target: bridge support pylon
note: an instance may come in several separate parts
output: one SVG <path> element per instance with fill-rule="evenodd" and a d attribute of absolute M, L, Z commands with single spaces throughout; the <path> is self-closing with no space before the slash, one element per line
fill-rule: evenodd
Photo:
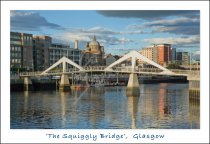
<path fill-rule="evenodd" d="M 139 88 L 140 87 L 137 74 L 131 73 L 129 77 L 129 82 L 128 80 L 127 88 L 132 89 Z"/>
<path fill-rule="evenodd" d="M 70 86 L 69 79 L 67 74 L 62 74 L 61 77 L 59 88 L 59 90 L 63 92 L 70 91 Z"/>
<path fill-rule="evenodd" d="M 126 92 L 127 96 L 139 96 L 140 92 L 140 87 L 137 74 L 131 73 L 129 77 L 129 80 L 127 86 Z"/>
<path fill-rule="evenodd" d="M 25 76 L 24 79 L 24 91 L 29 91 L 33 90 L 33 87 L 32 82 L 29 76 Z"/>

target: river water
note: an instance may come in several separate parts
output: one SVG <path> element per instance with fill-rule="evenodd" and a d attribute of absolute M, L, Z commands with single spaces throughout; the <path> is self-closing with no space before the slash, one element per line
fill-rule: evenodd
<path fill-rule="evenodd" d="M 126 87 L 98 87 L 96 88 L 92 87 L 80 90 L 72 90 L 71 92 L 47 91 L 23 92 L 11 92 L 11 108 L 10 119 L 11 117 L 10 125 L 11 129 L 200 129 L 200 107 L 199 102 L 195 101 L 189 100 L 189 95 L 188 84 L 161 83 L 159 84 L 141 84 L 139 93 L 135 95 L 126 93 Z"/>

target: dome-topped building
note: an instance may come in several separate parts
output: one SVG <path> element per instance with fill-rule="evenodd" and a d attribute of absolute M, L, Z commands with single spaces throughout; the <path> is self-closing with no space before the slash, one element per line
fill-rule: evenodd
<path fill-rule="evenodd" d="M 85 52 L 88 53 L 86 52 L 96 54 L 100 54 L 104 51 L 103 50 L 102 51 L 103 47 L 99 45 L 101 44 L 97 41 L 96 40 L 96 36 L 94 36 L 92 41 L 88 43 L 87 43 Z"/>
<path fill-rule="evenodd" d="M 85 65 L 90 65 L 88 64 L 95 65 L 103 65 L 104 63 L 104 47 L 100 45 L 100 43 L 96 40 L 96 36 L 94 36 L 92 41 L 87 43 L 86 45 L 86 49 L 83 51 L 84 57 L 83 55 L 83 60 L 82 64 Z M 88 61 L 92 60 L 91 61 L 91 62 Z"/>
<path fill-rule="evenodd" d="M 92 41 L 88 44 L 91 46 L 100 46 L 100 44 L 97 40 L 96 42 L 96 36 L 94 34 L 93 41 Z"/>

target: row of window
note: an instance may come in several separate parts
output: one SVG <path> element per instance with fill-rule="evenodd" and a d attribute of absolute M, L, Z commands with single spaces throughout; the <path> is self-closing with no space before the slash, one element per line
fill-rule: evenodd
<path fill-rule="evenodd" d="M 20 58 L 21 57 L 21 53 L 11 53 L 11 57 L 19 57 Z"/>
<path fill-rule="evenodd" d="M 10 41 L 10 44 L 21 45 L 21 41 Z"/>
<path fill-rule="evenodd" d="M 50 60 L 50 65 L 52 65 L 58 61 L 56 60 Z M 77 60 L 73 61 L 78 64 L 79 64 L 79 61 Z"/>
<path fill-rule="evenodd" d="M 32 37 L 28 36 L 24 36 L 24 43 L 27 44 L 32 44 Z"/>
<path fill-rule="evenodd" d="M 51 53 L 55 54 L 53 53 L 60 54 L 60 53 L 63 54 L 68 54 L 66 53 L 71 54 L 79 54 L 79 51 L 69 50 L 50 50 L 50 54 Z"/>
<path fill-rule="evenodd" d="M 64 57 L 62 56 L 69 57 L 80 57 L 80 55 L 70 55 L 64 54 L 60 54 L 54 55 L 56 54 L 52 55 L 54 54 L 50 54 L 50 57 Z"/>
<path fill-rule="evenodd" d="M 74 56 L 67 56 L 67 58 L 74 60 L 72 59 L 77 60 L 79 60 L 79 57 L 77 56 L 72 57 Z M 61 56 L 50 56 L 50 60 L 54 59 L 57 60 L 61 58 Z"/>
<path fill-rule="evenodd" d="M 78 55 L 79 57 L 79 53 L 50 53 L 50 55 L 60 55 L 64 56 L 71 55 Z"/>
<path fill-rule="evenodd" d="M 17 39 L 21 40 L 21 35 L 10 35 L 10 38 L 13 39 Z"/>
<path fill-rule="evenodd" d="M 11 46 L 10 49 L 12 51 L 21 51 L 21 47 Z"/>
<path fill-rule="evenodd" d="M 21 59 L 11 59 L 11 63 L 21 63 Z"/>

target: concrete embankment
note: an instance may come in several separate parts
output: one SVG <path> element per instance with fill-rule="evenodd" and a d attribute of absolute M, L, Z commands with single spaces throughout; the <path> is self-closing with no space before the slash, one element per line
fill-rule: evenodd
<path fill-rule="evenodd" d="M 56 84 L 56 80 L 44 79 L 45 80 L 32 79 L 31 82 L 32 80 L 32 84 L 30 90 L 34 90 L 36 91 L 43 90 L 41 91 L 46 90 L 55 90 L 57 85 Z M 15 80 L 10 80 L 10 91 L 24 91 L 24 80 L 22 79 L 19 79 Z"/>
<path fill-rule="evenodd" d="M 31 79 L 32 85 L 31 83 L 30 90 L 55 90 L 59 88 L 59 80 L 51 79 Z M 139 85 L 144 84 L 163 83 L 188 83 L 186 77 L 153 77 L 145 78 L 139 77 Z M 119 78 L 111 78 L 105 79 L 106 85 L 107 86 L 113 86 L 118 85 L 123 86 L 127 86 L 128 82 L 128 77 L 121 77 Z M 25 89 L 24 80 L 22 79 L 11 79 L 10 82 L 10 91 L 24 91 Z M 75 80 L 73 81 L 77 84 L 85 83 L 84 81 L 78 80 L 80 81 Z M 90 86 L 94 82 L 89 82 Z M 72 80 L 70 79 L 69 80 L 71 85 Z M 96 81 L 95 81 L 96 84 L 98 82 Z M 118 84 L 117 83 L 118 81 Z"/>
<path fill-rule="evenodd" d="M 189 85 L 189 89 L 190 99 L 195 99 L 200 100 L 200 75 L 199 74 L 195 75 L 192 74 L 188 76 Z"/>

